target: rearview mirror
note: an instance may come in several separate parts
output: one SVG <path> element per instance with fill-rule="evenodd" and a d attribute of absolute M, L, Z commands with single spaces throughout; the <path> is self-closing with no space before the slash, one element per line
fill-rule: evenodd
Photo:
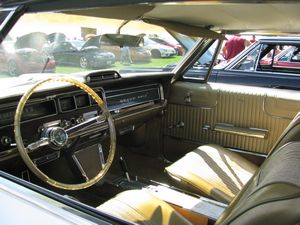
<path fill-rule="evenodd" d="M 137 47 L 143 42 L 143 38 L 142 36 L 138 36 L 121 34 L 102 34 L 104 35 L 100 35 L 92 37 L 85 43 L 83 47 L 94 46 L 100 47 L 103 44 L 111 46 L 117 46 L 121 47 L 125 46 L 132 47 Z"/>

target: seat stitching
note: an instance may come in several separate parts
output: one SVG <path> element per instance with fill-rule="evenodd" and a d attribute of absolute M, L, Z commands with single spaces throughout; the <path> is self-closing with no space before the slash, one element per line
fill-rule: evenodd
<path fill-rule="evenodd" d="M 146 216 L 141 212 L 143 211 L 141 211 L 136 208 L 135 208 L 128 204 L 120 200 L 116 199 L 113 199 L 119 202 L 133 210 L 135 212 L 139 214 L 141 214 L 139 215 L 146 219 Z M 157 224 L 152 222 L 154 221 L 142 221 L 146 224 L 152 225 L 156 225 Z"/>
<path fill-rule="evenodd" d="M 254 208 L 259 206 L 273 202 L 288 200 L 293 199 L 300 198 L 300 190 L 299 192 L 294 194 L 282 197 L 276 197 L 265 200 L 259 201 L 257 204 L 253 205 L 252 206 L 245 209 L 239 213 L 229 221 L 228 221 L 227 225 L 228 224 L 232 222 L 238 218 L 240 216 L 248 211 L 249 211 Z"/>

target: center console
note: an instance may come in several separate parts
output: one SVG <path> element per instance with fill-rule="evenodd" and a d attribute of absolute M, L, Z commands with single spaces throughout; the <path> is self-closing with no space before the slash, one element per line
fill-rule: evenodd
<path fill-rule="evenodd" d="M 223 212 L 226 209 L 227 205 L 204 197 L 196 197 L 182 192 L 171 187 L 160 185 L 150 185 L 145 188 L 157 197 L 171 204 L 190 211 L 207 217 L 215 222 Z"/>
<path fill-rule="evenodd" d="M 137 177 L 132 177 L 128 181 L 128 179 L 124 177 L 120 177 L 113 182 L 114 185 L 126 190 L 141 189 L 145 189 L 158 198 L 166 202 L 172 206 L 179 213 L 190 221 L 195 224 L 213 224 L 219 217 L 227 207 L 227 205 L 207 198 L 201 196 L 197 196 L 179 189 L 162 184 L 151 181 L 145 180 L 141 178 Z"/>

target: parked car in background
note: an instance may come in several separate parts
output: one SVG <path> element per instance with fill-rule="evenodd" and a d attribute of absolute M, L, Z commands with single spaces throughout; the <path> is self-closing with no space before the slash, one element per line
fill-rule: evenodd
<path fill-rule="evenodd" d="M 224 62 L 215 66 L 209 79 L 211 82 L 235 84 L 274 88 L 289 89 L 300 89 L 300 78 L 299 74 L 300 70 L 300 56 L 299 52 L 300 38 L 296 37 L 265 37 L 267 38 L 262 38 L 239 54 L 228 63 Z M 197 63 L 193 67 L 188 70 L 184 76 L 187 79 L 203 79 L 203 77 L 206 73 L 208 68 L 207 65 Z M 283 49 L 280 53 L 278 49 Z"/>
<path fill-rule="evenodd" d="M 57 42 L 61 42 L 66 41 L 66 35 L 64 33 L 58 32 L 54 32 L 52 33 L 51 33 L 47 35 L 47 39 L 49 43 Z"/>
<path fill-rule="evenodd" d="M 102 50 L 95 46 L 91 46 L 80 48 L 80 44 L 84 44 L 82 42 L 78 42 L 72 41 L 73 42 L 65 41 L 63 42 L 55 42 L 51 44 L 48 50 L 54 57 L 58 65 L 80 66 L 82 68 L 104 68 L 109 67 L 115 63 L 115 56 L 113 53 Z M 77 47 L 74 46 L 76 43 Z"/>
<path fill-rule="evenodd" d="M 144 37 L 144 48 L 145 48 L 151 52 L 152 59 L 153 58 L 161 58 L 172 57 L 176 55 L 177 54 L 176 50 L 172 47 L 167 46 L 162 44 L 160 44 L 150 39 L 151 38 Z"/>
<path fill-rule="evenodd" d="M 171 47 L 175 49 L 177 53 L 177 55 L 180 55 L 181 56 L 185 54 L 185 50 L 181 45 L 177 43 L 178 44 L 171 43 L 163 39 L 154 37 L 150 37 L 149 39 L 160 44 L 165 45 Z"/>
<path fill-rule="evenodd" d="M 56 68 L 55 59 L 44 51 L 43 50 L 43 45 L 47 42 L 40 42 L 36 40 L 38 39 L 42 41 L 45 36 L 41 33 L 34 33 L 17 38 L 17 42 L 11 41 L 5 41 L 0 47 L 0 70 L 7 73 L 11 76 L 16 76 L 24 73 L 47 72 L 54 72 Z M 32 38 L 33 42 L 29 44 L 25 39 Z"/>
<path fill-rule="evenodd" d="M 121 61 L 122 47 L 128 47 L 130 57 L 133 63 L 142 63 L 142 62 L 146 63 L 151 61 L 151 53 L 146 48 L 138 46 L 138 43 L 134 44 L 133 42 L 133 46 L 126 46 L 127 42 L 126 44 L 122 43 L 118 43 L 115 38 L 118 34 L 102 34 L 104 35 L 99 35 L 91 37 L 84 45 L 83 47 L 94 46 L 96 46 L 102 50 L 107 51 L 114 53 L 115 57 L 116 57 L 116 61 Z"/>
<path fill-rule="evenodd" d="M 292 68 L 296 69 L 300 69 L 300 53 L 299 55 L 300 48 L 299 46 L 281 45 L 277 45 L 274 50 L 266 56 L 260 60 L 259 64 L 265 67 L 269 66 L 276 67 L 280 68 L 280 67 L 284 68 L 288 68 L 292 69 Z"/>
<path fill-rule="evenodd" d="M 76 40 L 68 40 L 68 42 L 70 42 L 73 46 L 77 48 L 77 50 L 83 49 L 82 48 L 85 43 L 86 42 L 82 40 L 78 40 L 74 39 Z"/>

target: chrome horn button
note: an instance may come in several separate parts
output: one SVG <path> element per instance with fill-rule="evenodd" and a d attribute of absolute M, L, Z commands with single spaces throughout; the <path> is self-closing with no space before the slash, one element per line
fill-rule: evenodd
<path fill-rule="evenodd" d="M 66 132 L 63 128 L 59 127 L 55 127 L 51 129 L 49 133 L 50 143 L 51 143 L 57 147 L 62 147 L 66 145 L 68 140 L 68 136 Z"/>

